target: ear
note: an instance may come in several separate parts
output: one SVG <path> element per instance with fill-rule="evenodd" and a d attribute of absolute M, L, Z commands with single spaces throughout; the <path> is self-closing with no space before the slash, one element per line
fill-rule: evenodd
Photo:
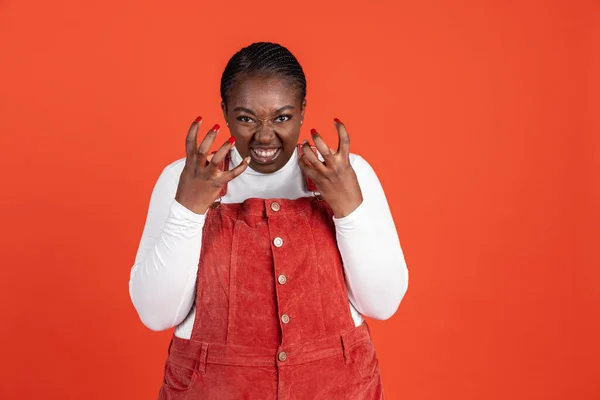
<path fill-rule="evenodd" d="M 225 103 L 223 101 L 221 104 L 221 107 L 223 114 L 225 122 L 228 124 L 227 115 L 227 108 Z"/>
<path fill-rule="evenodd" d="M 307 101 L 306 103 L 306 99 L 303 99 L 301 106 L 301 118 L 304 119 L 305 112 Z"/>

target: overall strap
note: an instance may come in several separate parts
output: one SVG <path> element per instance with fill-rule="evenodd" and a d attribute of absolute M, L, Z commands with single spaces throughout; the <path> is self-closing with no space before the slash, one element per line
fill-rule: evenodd
<path fill-rule="evenodd" d="M 315 196 L 319 195 L 318 189 L 312 180 L 307 176 L 303 174 L 304 177 L 306 190 L 312 192 Z M 230 160 L 231 162 L 230 152 L 228 152 L 224 159 L 220 162 L 219 167 L 220 170 L 225 171 L 229 170 Z M 227 184 L 225 184 L 221 191 L 219 195 L 221 197 L 225 196 L 227 192 Z M 298 143 L 297 147 L 298 153 L 299 158 L 304 154 L 302 149 L 302 145 Z M 208 158 L 208 162 L 212 157 L 216 152 L 212 152 Z M 316 151 L 316 147 L 312 146 L 313 151 Z"/>

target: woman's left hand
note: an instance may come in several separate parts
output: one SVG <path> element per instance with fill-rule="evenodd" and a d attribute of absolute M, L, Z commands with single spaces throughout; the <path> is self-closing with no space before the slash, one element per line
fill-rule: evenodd
<path fill-rule="evenodd" d="M 350 138 L 344 125 L 337 118 L 335 122 L 339 139 L 337 152 L 329 148 L 317 131 L 313 129 L 311 133 L 316 147 L 324 160 L 324 162 L 320 161 L 306 140 L 302 145 L 303 153 L 299 160 L 299 165 L 302 170 L 315 184 L 321 195 L 331 208 L 336 218 L 342 218 L 353 212 L 363 201 L 362 194 L 356 174 L 350 163 L 349 154 Z"/>

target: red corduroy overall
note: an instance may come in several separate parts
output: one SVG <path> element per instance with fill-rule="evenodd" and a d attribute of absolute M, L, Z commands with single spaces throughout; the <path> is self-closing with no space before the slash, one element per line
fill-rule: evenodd
<path fill-rule="evenodd" d="M 331 208 L 316 196 L 297 200 L 279 199 L 250 199 L 238 204 L 219 204 L 208 210 L 203 233 L 203 241 L 197 279 L 196 316 L 190 340 L 173 337 L 165 367 L 164 380 L 158 400 L 226 400 L 231 399 L 272 400 L 351 399 L 363 400 L 383 399 L 383 394 L 377 357 L 366 322 L 356 328 L 350 312 L 341 258 L 337 246 Z M 307 179 L 307 188 L 314 191 L 314 184 Z M 222 168 L 228 168 L 228 158 Z"/>

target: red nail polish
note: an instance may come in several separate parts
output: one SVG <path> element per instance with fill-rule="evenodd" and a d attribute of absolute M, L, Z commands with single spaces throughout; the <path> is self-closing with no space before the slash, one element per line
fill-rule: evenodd
<path fill-rule="evenodd" d="M 221 127 L 217 124 L 216 123 L 212 129 L 213 131 L 217 132 L 220 128 Z"/>
<path fill-rule="evenodd" d="M 195 120 L 194 122 L 200 122 L 202 119 L 201 115 L 200 117 L 199 115 Z"/>
<path fill-rule="evenodd" d="M 338 118 L 334 118 L 334 120 L 336 123 L 340 123 L 341 122 Z"/>
<path fill-rule="evenodd" d="M 317 133 L 316 129 L 311 129 L 311 135 L 316 135 Z"/>
<path fill-rule="evenodd" d="M 235 143 L 235 139 L 232 135 L 228 140 L 228 142 L 227 140 L 228 144 L 233 145 Z"/>

